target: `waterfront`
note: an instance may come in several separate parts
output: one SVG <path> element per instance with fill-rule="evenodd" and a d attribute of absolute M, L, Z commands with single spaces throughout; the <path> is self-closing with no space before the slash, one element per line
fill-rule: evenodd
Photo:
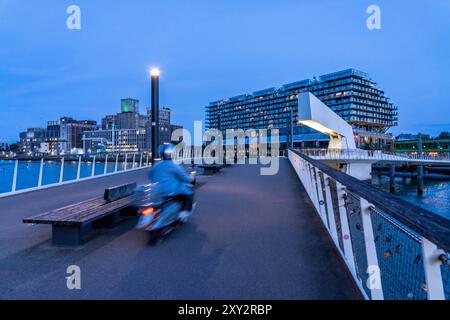
<path fill-rule="evenodd" d="M 417 195 L 417 188 L 415 183 L 409 179 L 396 178 L 396 194 L 401 198 L 442 216 L 450 219 L 450 181 L 426 181 L 425 186 L 425 192 L 423 196 Z M 18 167 L 17 186 L 17 190 L 22 190 L 38 186 L 40 163 L 39 161 L 20 161 Z M 14 161 L 0 160 L 0 194 L 11 191 L 14 169 Z M 42 182 L 44 186 L 59 182 L 61 167 L 61 161 L 48 160 L 44 162 L 44 172 Z M 78 162 L 71 162 L 67 161 L 64 165 L 63 181 L 75 180 L 77 176 Z M 86 178 L 92 176 L 92 161 L 83 161 L 80 168 L 80 178 Z M 375 176 L 372 181 L 372 184 L 389 192 L 389 178 L 385 177 L 379 178 Z M 94 175 L 99 176 L 105 173 L 105 166 L 104 162 L 97 162 Z M 112 173 L 115 169 L 115 163 L 109 161 L 106 173 Z M 118 171 L 122 171 L 126 168 L 123 162 L 119 162 L 118 167 Z M 128 168 L 131 168 L 132 164 L 128 162 Z"/>
<path fill-rule="evenodd" d="M 405 200 L 444 217 L 450 220 L 450 181 L 435 181 L 431 180 L 425 181 L 425 188 L 423 197 L 417 194 L 417 185 L 409 179 L 397 178 L 395 188 L 395 194 Z M 383 178 L 373 177 L 372 184 L 389 192 L 389 177 L 381 177 Z"/>

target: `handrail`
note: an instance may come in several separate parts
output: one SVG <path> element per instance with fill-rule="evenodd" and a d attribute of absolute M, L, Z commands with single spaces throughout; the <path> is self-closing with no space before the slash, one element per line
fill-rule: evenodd
<path fill-rule="evenodd" d="M 387 161 L 393 160 L 416 161 L 450 162 L 450 157 L 444 156 L 416 155 L 409 155 L 404 153 L 380 151 L 378 150 L 349 149 L 332 149 L 315 148 L 311 149 L 299 149 L 304 154 L 315 158 L 338 159 L 349 159 L 368 160 L 372 159 L 376 160 Z"/>
<path fill-rule="evenodd" d="M 38 159 L 28 160 L 15 159 L 5 160 L 9 162 L 1 165 L 8 166 L 13 168 L 11 186 L 10 191 L 0 192 L 0 198 L 11 196 L 21 193 L 39 190 L 45 188 L 54 187 L 62 185 L 110 175 L 117 174 L 127 171 L 145 168 L 150 166 L 148 153 L 145 157 L 144 153 L 135 153 L 131 154 L 117 154 L 95 155 L 81 156 L 83 155 L 74 156 L 70 155 L 66 157 L 62 156 L 58 158 L 52 157 L 42 157 Z M 18 190 L 18 183 L 19 169 L 21 165 L 32 163 L 39 165 L 37 173 L 38 173 L 37 183 L 32 186 Z M 58 182 L 49 184 L 43 184 L 44 170 L 45 163 L 53 162 L 59 166 Z M 76 165 L 76 177 L 68 180 L 64 180 L 65 165 L 68 161 Z M 88 163 L 91 167 L 87 175 L 81 176 L 82 163 Z M 99 168 L 98 163 L 102 163 L 103 168 L 101 173 L 97 173 L 96 169 Z M 123 166 L 123 170 L 119 170 L 119 164 Z M 108 170 L 111 166 L 112 170 Z"/>
<path fill-rule="evenodd" d="M 363 295 L 368 299 L 379 300 L 424 300 L 450 300 L 450 221 L 427 210 L 414 205 L 324 164 L 294 149 L 289 149 L 288 157 L 315 209 Z"/>
<path fill-rule="evenodd" d="M 450 221 L 427 210 L 410 203 L 391 194 L 383 190 L 374 187 L 344 173 L 338 171 L 320 162 L 309 157 L 294 149 L 289 149 L 294 153 L 340 183 L 353 193 L 367 200 L 390 215 L 404 225 L 414 231 L 438 245 L 442 250 L 450 251 Z"/>

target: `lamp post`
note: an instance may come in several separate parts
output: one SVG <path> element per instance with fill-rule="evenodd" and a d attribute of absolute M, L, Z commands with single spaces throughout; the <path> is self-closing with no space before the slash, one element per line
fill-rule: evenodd
<path fill-rule="evenodd" d="M 159 83 L 160 71 L 154 67 L 151 71 L 151 119 L 152 141 L 151 145 L 152 151 L 152 156 L 151 161 L 153 165 L 158 157 L 159 139 Z"/>

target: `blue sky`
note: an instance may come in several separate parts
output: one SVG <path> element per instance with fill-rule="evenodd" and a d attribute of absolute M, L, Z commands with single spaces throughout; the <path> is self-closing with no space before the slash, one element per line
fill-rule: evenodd
<path fill-rule="evenodd" d="M 400 109 L 400 126 L 392 132 L 428 132 L 433 134 L 450 129 L 450 0 L 413 1 L 343 0 L 246 1 L 224 0 L 205 1 L 101 0 L 0 0 L 0 141 L 13 141 L 28 127 L 45 126 L 47 121 L 64 116 L 100 120 L 102 116 L 118 112 L 121 97 L 133 97 L 141 100 L 141 112 L 150 102 L 148 70 L 152 65 L 162 68 L 161 105 L 172 107 L 174 121 L 191 129 L 193 120 L 204 120 L 204 107 L 211 101 L 303 79 L 352 67 L 368 72 Z M 382 30 L 369 31 L 366 27 L 366 8 L 372 4 L 380 5 L 382 13 Z M 72 4 L 80 6 L 82 13 L 82 29 L 77 32 L 66 29 L 67 7 Z"/>

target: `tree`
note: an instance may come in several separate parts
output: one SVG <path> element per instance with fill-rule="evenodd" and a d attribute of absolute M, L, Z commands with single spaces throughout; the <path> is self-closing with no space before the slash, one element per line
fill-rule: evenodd
<path fill-rule="evenodd" d="M 450 137 L 450 133 L 447 131 L 443 132 L 441 132 L 439 136 L 440 139 L 449 139 Z"/>

